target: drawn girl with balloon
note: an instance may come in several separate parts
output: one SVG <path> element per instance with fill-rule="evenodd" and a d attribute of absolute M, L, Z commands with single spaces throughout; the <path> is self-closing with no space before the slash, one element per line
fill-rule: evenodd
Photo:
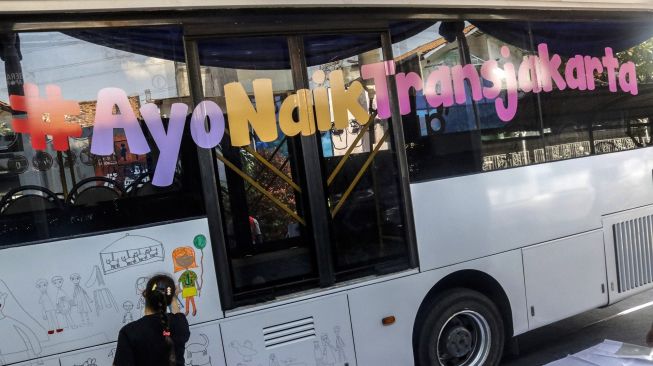
<path fill-rule="evenodd" d="M 188 315 L 192 307 L 192 314 L 194 317 L 197 313 L 197 309 L 195 301 L 195 296 L 201 296 L 201 290 L 203 283 L 203 264 L 204 254 L 203 250 L 207 244 L 205 235 L 196 235 L 193 241 L 194 247 L 201 251 L 200 268 L 200 277 L 191 268 L 198 268 L 196 263 L 195 250 L 189 246 L 179 247 L 173 250 L 172 255 L 175 273 L 183 271 L 179 278 L 179 282 L 182 296 L 185 300 L 185 314 Z"/>

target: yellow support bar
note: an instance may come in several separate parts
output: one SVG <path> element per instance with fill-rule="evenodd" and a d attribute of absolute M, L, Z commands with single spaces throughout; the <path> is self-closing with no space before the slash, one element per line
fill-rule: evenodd
<path fill-rule="evenodd" d="M 265 189 L 252 178 L 229 161 L 221 155 L 216 154 L 217 158 L 237 174 L 244 179 L 261 193 L 267 197 L 276 205 L 281 209 L 287 213 L 292 217 L 298 222 L 305 226 L 306 226 L 305 220 L 298 216 L 296 212 L 295 212 L 275 197 L 270 192 Z"/>
<path fill-rule="evenodd" d="M 330 186 L 343 167 L 349 157 L 359 141 L 361 140 L 369 128 L 373 123 L 374 116 L 372 116 L 366 125 L 365 124 L 358 134 L 353 142 L 348 148 L 345 154 L 342 156 L 337 165 L 329 176 L 327 180 L 327 187 Z"/>
<path fill-rule="evenodd" d="M 281 171 L 261 155 L 249 146 L 245 146 L 244 149 L 255 157 L 259 162 L 265 166 L 281 179 L 282 179 L 291 186 L 298 192 L 301 193 L 301 189 L 299 185 L 298 185 L 289 177 Z"/>
<path fill-rule="evenodd" d="M 385 131 L 385 132 L 382 138 L 377 144 L 374 149 L 352 181 L 334 208 L 331 212 L 332 219 L 334 218 L 345 202 L 366 171 L 373 160 L 379 151 L 384 142 L 386 141 L 389 136 L 389 129 Z"/>

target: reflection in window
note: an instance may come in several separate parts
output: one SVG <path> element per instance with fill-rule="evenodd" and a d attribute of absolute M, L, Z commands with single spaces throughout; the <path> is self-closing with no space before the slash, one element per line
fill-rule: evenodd
<path fill-rule="evenodd" d="M 119 87 L 128 94 L 127 103 L 141 123 L 139 108 L 146 103 L 155 103 L 161 110 L 166 124 L 171 103 L 188 100 L 176 76 L 179 64 L 174 60 L 183 60 L 180 32 L 177 28 L 158 28 L 85 31 L 32 33 L 4 35 L 12 41 L 3 43 L 5 77 L 0 83 L 0 246 L 144 224 L 204 214 L 196 176 L 198 170 L 190 136 L 184 136 L 175 181 L 171 186 L 163 188 L 153 186 L 150 181 L 158 158 L 156 146 L 145 125 L 140 125 L 153 152 L 143 155 L 132 153 L 123 130 L 115 130 L 113 142 L 114 152 L 111 156 L 95 156 L 90 151 L 98 92 L 105 87 Z M 68 138 L 69 150 L 61 152 L 54 150 L 52 136 L 46 138 L 45 150 L 34 150 L 30 134 L 15 133 L 10 119 L 24 117 L 24 112 L 12 111 L 9 105 L 9 95 L 22 95 L 25 83 L 35 84 L 43 96 L 47 85 L 60 87 L 63 98 L 79 103 L 80 114 L 65 116 L 66 122 L 79 125 L 82 131 L 81 136 Z M 153 48 L 164 47 L 171 59 L 152 57 L 150 48 L 136 45 L 146 33 L 159 35 L 148 44 Z M 50 116 L 44 113 L 43 118 L 47 122 Z M 116 106 L 114 113 L 122 113 Z"/>

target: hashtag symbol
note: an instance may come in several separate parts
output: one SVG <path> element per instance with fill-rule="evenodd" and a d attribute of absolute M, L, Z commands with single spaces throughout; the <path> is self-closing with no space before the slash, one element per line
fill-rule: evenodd
<path fill-rule="evenodd" d="M 14 111 L 21 111 L 26 113 L 26 118 L 12 118 L 12 127 L 15 132 L 31 135 L 32 149 L 43 151 L 46 150 L 46 136 L 52 136 L 53 146 L 56 151 L 67 151 L 69 147 L 68 137 L 80 137 L 82 133 L 81 126 L 76 123 L 66 122 L 65 116 L 80 115 L 80 106 L 76 101 L 64 100 L 59 86 L 50 84 L 46 86 L 46 98 L 40 97 L 38 86 L 31 83 L 24 83 L 24 96 L 18 95 L 11 95 L 9 99 L 11 107 Z"/>

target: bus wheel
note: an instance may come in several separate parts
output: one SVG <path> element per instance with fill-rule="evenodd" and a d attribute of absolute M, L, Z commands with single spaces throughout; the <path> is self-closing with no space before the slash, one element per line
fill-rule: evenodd
<path fill-rule="evenodd" d="M 505 336 L 503 323 L 501 315 L 495 304 L 486 296 L 476 291 L 465 289 L 452 289 L 441 294 L 436 300 L 425 318 L 420 330 L 417 346 L 417 356 L 420 366 L 490 366 L 499 365 L 504 347 Z"/>

